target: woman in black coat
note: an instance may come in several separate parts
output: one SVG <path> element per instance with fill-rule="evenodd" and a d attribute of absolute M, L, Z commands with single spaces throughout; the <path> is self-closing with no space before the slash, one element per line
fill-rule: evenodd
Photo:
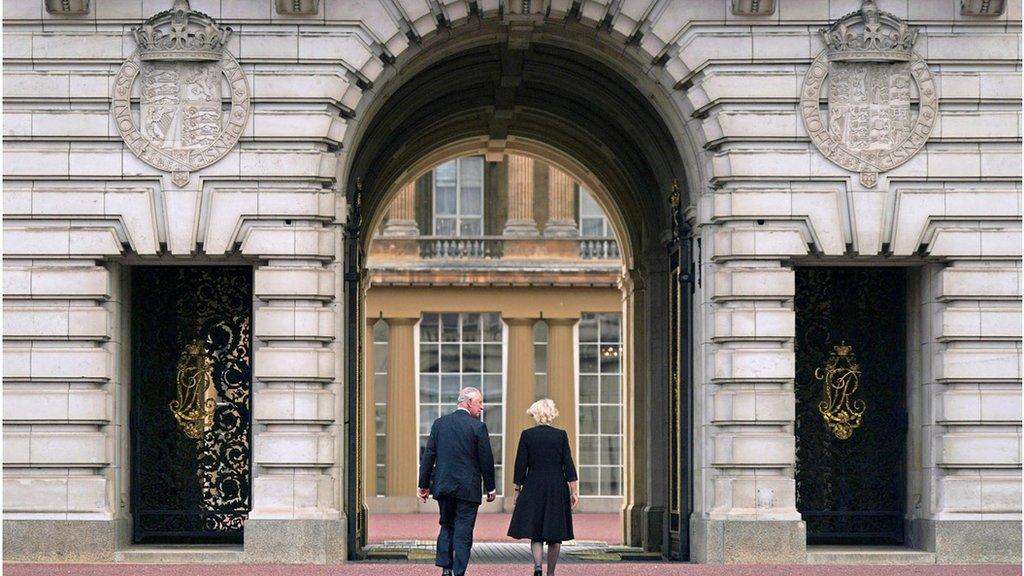
<path fill-rule="evenodd" d="M 572 457 L 567 432 L 549 425 L 559 414 L 553 400 L 543 399 L 534 403 L 527 412 L 539 425 L 523 431 L 520 437 L 514 466 L 515 507 L 507 534 L 512 538 L 530 538 L 534 561 L 534 576 L 540 576 L 544 542 L 548 543 L 548 576 L 554 575 L 562 541 L 574 539 L 571 510 L 578 504 L 578 478 Z"/>

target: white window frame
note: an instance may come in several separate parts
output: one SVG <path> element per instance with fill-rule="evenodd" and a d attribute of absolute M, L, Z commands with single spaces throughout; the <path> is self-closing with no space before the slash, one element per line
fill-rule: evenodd
<path fill-rule="evenodd" d="M 580 491 L 580 498 L 620 498 L 625 496 L 625 460 L 626 456 L 625 403 L 625 356 L 623 314 L 618 312 L 583 312 L 574 327 L 574 349 L 575 399 L 577 411 L 576 420 L 576 444 L 577 448 L 576 463 L 579 477 L 582 481 L 582 467 L 598 469 L 598 494 L 584 494 Z M 616 435 L 600 433 L 600 421 L 601 407 L 613 405 L 602 402 L 600 398 L 600 379 L 603 375 L 600 370 L 597 374 L 599 386 L 598 404 L 588 403 L 587 406 L 598 406 L 598 434 L 582 434 L 580 422 L 581 409 L 581 387 L 580 350 L 581 344 L 596 344 L 592 342 L 582 343 L 580 337 L 580 327 L 583 316 L 588 314 L 605 315 L 617 314 L 619 318 L 619 344 L 620 349 L 619 372 L 619 431 L 617 435 L 620 440 L 620 464 L 603 464 L 599 458 L 598 464 L 583 464 L 581 436 L 598 437 L 598 453 L 600 454 L 600 437 L 612 437 Z M 620 471 L 619 494 L 601 494 L 600 473 L 601 468 L 618 468 Z M 598 324 L 598 344 L 599 351 L 598 363 L 600 363 L 600 350 L 602 342 L 600 338 L 600 324 Z"/>
<path fill-rule="evenodd" d="M 484 235 L 485 212 L 486 166 L 486 161 L 483 156 L 466 156 L 445 161 L 442 165 L 451 162 L 455 162 L 455 213 L 451 215 L 442 215 L 441 218 L 454 218 L 455 223 L 453 236 L 462 237 L 462 226 L 463 219 L 480 219 L 480 236 Z M 480 159 L 481 165 L 480 203 L 481 209 L 479 215 L 462 215 L 462 161 L 468 159 Z M 431 170 L 432 186 L 432 230 L 436 237 L 438 216 L 437 207 L 437 167 Z M 476 236 L 464 236 L 470 238 Z"/>
<path fill-rule="evenodd" d="M 421 413 L 420 390 L 421 365 L 420 358 L 420 326 L 424 315 L 431 314 L 496 314 L 501 322 L 501 384 L 502 396 L 501 409 L 502 429 L 500 434 L 501 440 L 501 475 L 496 474 L 495 480 L 498 497 L 504 497 L 504 476 L 509 473 L 509 463 L 505 461 L 508 437 L 507 432 L 508 354 L 508 327 L 500 311 L 454 311 L 435 312 L 421 311 L 420 318 L 414 326 L 414 354 L 416 419 L 415 432 L 416 462 L 420 461 L 421 454 L 420 439 L 420 423 Z M 438 342 L 439 382 L 440 387 L 440 365 L 441 359 L 440 354 L 441 334 L 439 326 Z M 483 356 L 481 356 L 481 381 L 483 373 Z M 460 354 L 463 342 L 460 335 Z M 489 431 L 489 436 L 495 436 L 499 435 Z M 439 402 L 438 404 L 442 409 L 445 405 Z M 485 396 L 485 413 L 487 401 Z"/>
<path fill-rule="evenodd" d="M 581 185 L 577 185 L 577 204 L 580 208 L 578 222 L 578 232 L 582 237 L 591 238 L 612 238 L 614 235 L 607 215 L 589 192 Z M 595 205 L 601 210 L 600 218 L 602 222 L 602 234 L 599 236 L 584 236 L 584 219 L 596 219 L 599 217 L 593 215 L 585 216 L 583 212 L 583 197 L 586 196 L 593 200 Z"/>
<path fill-rule="evenodd" d="M 373 373 L 371 374 L 374 384 L 374 396 L 376 396 L 377 378 L 378 375 L 384 375 L 386 379 L 388 373 L 386 363 L 383 371 L 376 371 L 377 354 L 377 344 L 383 344 L 386 348 L 387 352 L 390 356 L 390 327 L 385 320 L 379 319 L 371 325 L 370 334 L 371 346 L 373 346 L 374 358 Z M 377 434 L 376 423 L 377 408 L 383 405 L 385 413 L 384 420 L 386 430 L 387 415 L 386 398 L 384 403 L 380 403 L 376 401 L 376 397 L 368 399 L 374 403 L 374 424 L 373 428 L 375 440 L 375 450 L 374 454 L 366 456 L 373 458 L 375 466 L 373 479 L 374 493 L 376 497 L 386 497 L 386 490 L 380 491 L 377 482 L 377 473 L 384 468 L 385 476 L 385 486 L 386 484 L 386 454 L 383 462 L 378 460 L 377 453 L 381 442 L 386 440 L 386 434 Z M 388 332 L 388 338 L 383 341 L 377 341 L 375 333 L 375 328 L 378 322 L 384 322 Z"/>

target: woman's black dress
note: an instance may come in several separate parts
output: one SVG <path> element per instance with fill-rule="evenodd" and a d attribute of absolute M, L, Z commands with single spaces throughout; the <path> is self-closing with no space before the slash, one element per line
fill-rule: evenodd
<path fill-rule="evenodd" d="M 522 486 L 511 520 L 508 535 L 514 538 L 528 538 L 532 541 L 559 542 L 574 539 L 569 487 L 566 482 L 577 481 L 577 475 L 570 448 L 567 433 L 563 430 L 546 425 L 539 425 L 524 431 L 521 435 L 515 459 L 514 484 Z"/>

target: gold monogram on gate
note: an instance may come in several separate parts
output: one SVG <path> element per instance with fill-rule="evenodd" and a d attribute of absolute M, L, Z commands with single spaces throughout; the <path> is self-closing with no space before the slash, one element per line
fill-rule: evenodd
<path fill-rule="evenodd" d="M 866 403 L 861 399 L 850 399 L 859 388 L 860 368 L 852 353 L 852 347 L 843 343 L 834 347 L 834 352 L 827 360 L 825 366 L 817 368 L 814 373 L 815 379 L 824 382 L 823 399 L 817 406 L 828 428 L 837 438 L 845 440 L 850 438 L 854 430 L 860 426 L 862 417 L 866 409 Z"/>
<path fill-rule="evenodd" d="M 213 383 L 212 362 L 205 354 L 205 347 L 201 341 L 193 340 L 187 344 L 177 363 L 176 390 L 176 399 L 170 403 L 170 408 L 182 431 L 191 439 L 201 439 L 206 431 L 212 425 L 217 402 L 216 389 Z"/>

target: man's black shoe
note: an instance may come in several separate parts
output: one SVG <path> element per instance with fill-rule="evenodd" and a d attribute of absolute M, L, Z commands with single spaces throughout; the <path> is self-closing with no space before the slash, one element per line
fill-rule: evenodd
<path fill-rule="evenodd" d="M 442 571 L 442 576 L 453 576 L 453 571 L 449 568 L 443 568 Z"/>

